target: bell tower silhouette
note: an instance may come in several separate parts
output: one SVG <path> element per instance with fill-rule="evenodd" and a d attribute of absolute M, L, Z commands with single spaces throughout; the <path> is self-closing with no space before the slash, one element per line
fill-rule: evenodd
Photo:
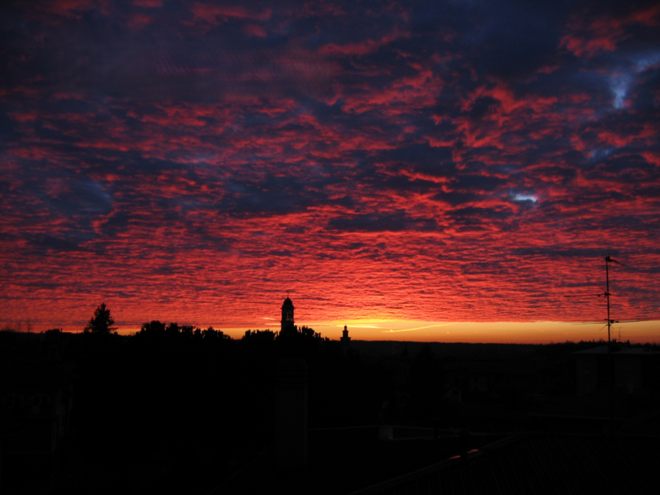
<path fill-rule="evenodd" d="M 282 314 L 280 335 L 285 335 L 297 332 L 296 331 L 294 323 L 294 307 L 292 302 L 288 296 L 284 301 L 282 308 Z"/>

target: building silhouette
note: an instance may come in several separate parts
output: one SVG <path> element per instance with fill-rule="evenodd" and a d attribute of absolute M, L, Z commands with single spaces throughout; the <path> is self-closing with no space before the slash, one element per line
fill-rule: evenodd
<path fill-rule="evenodd" d="M 348 334 L 348 330 L 346 325 L 345 325 L 343 330 L 341 339 L 340 340 L 342 348 L 342 350 L 344 358 L 346 358 L 347 357 L 349 348 L 349 344 L 351 339 Z"/>
<path fill-rule="evenodd" d="M 297 330 L 294 323 L 294 307 L 291 300 L 288 296 L 284 301 L 282 308 L 282 313 L 280 335 L 285 336 L 297 333 Z"/>
<path fill-rule="evenodd" d="M 345 347 L 348 347 L 348 343 L 349 343 L 351 339 L 348 334 L 348 330 L 346 325 L 345 324 L 344 329 L 342 332 L 342 336 L 340 340 Z"/>

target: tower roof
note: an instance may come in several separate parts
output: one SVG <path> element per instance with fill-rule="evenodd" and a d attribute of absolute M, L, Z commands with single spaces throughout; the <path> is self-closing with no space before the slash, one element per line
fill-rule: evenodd
<path fill-rule="evenodd" d="M 290 298 L 288 296 L 284 301 L 283 306 L 292 306 L 293 308 L 293 304 Z"/>

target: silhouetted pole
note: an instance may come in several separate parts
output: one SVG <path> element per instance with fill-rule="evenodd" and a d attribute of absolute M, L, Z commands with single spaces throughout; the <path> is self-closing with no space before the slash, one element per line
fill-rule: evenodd
<path fill-rule="evenodd" d="M 611 340 L 611 325 L 613 321 L 611 318 L 610 309 L 609 271 L 609 263 L 616 263 L 623 266 L 623 264 L 607 255 L 605 258 L 606 268 L 606 290 L 605 294 L 607 301 L 607 316 L 608 338 L 608 379 L 609 401 L 609 425 L 610 435 L 614 436 L 613 404 L 614 375 L 613 364 L 613 360 Z"/>
<path fill-rule="evenodd" d="M 613 405 L 613 370 L 611 338 L 610 334 L 611 328 L 610 301 L 609 278 L 609 264 L 611 259 L 608 255 L 605 259 L 606 269 L 606 286 L 607 314 L 608 342 L 608 392 L 609 414 L 609 435 L 614 436 Z"/>
<path fill-rule="evenodd" d="M 610 302 L 609 279 L 609 264 L 611 261 L 611 259 L 608 255 L 605 259 L 606 267 L 606 293 L 605 293 L 607 301 L 607 316 L 608 338 L 608 349 L 611 349 L 610 340 L 610 329 L 611 325 L 610 306 Z"/>

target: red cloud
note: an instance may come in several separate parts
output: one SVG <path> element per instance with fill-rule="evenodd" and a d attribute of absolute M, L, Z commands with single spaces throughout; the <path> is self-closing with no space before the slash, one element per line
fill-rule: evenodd
<path fill-rule="evenodd" d="M 128 25 L 131 29 L 138 30 L 143 29 L 149 25 L 152 21 L 151 17 L 143 14 L 134 14 L 128 21 Z"/>
<path fill-rule="evenodd" d="M 163 3 L 163 0 L 133 0 L 134 5 L 141 7 L 150 8 L 155 8 L 162 7 Z"/>
<path fill-rule="evenodd" d="M 246 25 L 242 28 L 243 32 L 250 36 L 262 37 L 266 37 L 267 33 L 266 29 L 259 25 L 251 23 Z"/>
<path fill-rule="evenodd" d="M 266 9 L 257 13 L 239 5 L 237 6 L 211 4 L 196 2 L 191 9 L 192 13 L 194 14 L 195 18 L 200 19 L 210 24 L 220 24 L 225 19 L 257 20 L 262 21 L 267 20 L 271 17 L 272 9 Z"/>
<path fill-rule="evenodd" d="M 578 57 L 591 57 L 602 51 L 612 51 L 616 49 L 616 45 L 632 35 L 625 29 L 634 24 L 640 24 L 648 26 L 655 26 L 660 25 L 660 7 L 655 6 L 650 8 L 636 11 L 622 17 L 614 17 L 608 14 L 600 15 L 596 14 L 595 19 L 588 21 L 592 17 L 588 15 L 574 16 L 572 20 L 568 25 L 568 33 L 561 38 L 560 46 L 565 48 Z"/>
<path fill-rule="evenodd" d="M 374 40 L 366 40 L 359 42 L 340 45 L 332 43 L 322 46 L 319 51 L 321 55 L 342 56 L 351 56 L 355 55 L 360 56 L 375 52 L 382 47 L 387 45 L 396 40 L 408 37 L 410 34 L 403 32 L 395 31 L 395 32 Z"/>

